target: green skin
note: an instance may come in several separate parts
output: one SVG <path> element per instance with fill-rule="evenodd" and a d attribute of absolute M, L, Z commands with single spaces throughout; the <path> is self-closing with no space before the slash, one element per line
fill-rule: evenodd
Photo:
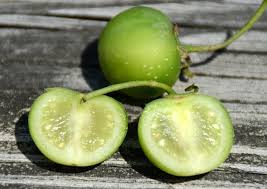
<path fill-rule="evenodd" d="M 230 38 L 222 43 L 216 44 L 195 46 L 187 44 L 181 44 L 178 39 L 177 32 L 173 29 L 173 25 L 168 17 L 159 11 L 148 7 L 137 7 L 131 8 L 115 16 L 107 25 L 104 29 L 99 39 L 98 53 L 100 64 L 106 78 L 110 83 L 114 84 L 131 81 L 148 80 L 157 81 L 172 86 L 174 85 L 182 68 L 184 69 L 182 73 L 187 77 L 191 77 L 192 73 L 188 70 L 188 66 L 191 64 L 189 54 L 193 52 L 201 52 L 214 51 L 225 48 L 249 30 L 264 12 L 267 6 L 267 0 L 263 0 L 262 3 L 248 22 L 237 32 Z M 145 87 L 138 87 L 140 88 L 122 90 L 128 95 L 137 98 L 153 98 L 162 94 L 163 90 Z"/>
<path fill-rule="evenodd" d="M 107 25 L 101 35 L 98 48 L 99 58 L 100 64 L 106 78 L 109 81 L 113 84 L 130 81 L 145 80 L 154 80 L 172 86 L 177 79 L 180 69 L 180 56 L 177 47 L 177 42 L 175 34 L 172 24 L 168 17 L 159 11 L 148 7 L 136 7 L 123 12 L 112 19 Z M 127 95 L 138 98 L 149 98 L 158 96 L 162 94 L 162 90 L 144 87 L 142 88 L 128 89 L 124 91 Z"/>

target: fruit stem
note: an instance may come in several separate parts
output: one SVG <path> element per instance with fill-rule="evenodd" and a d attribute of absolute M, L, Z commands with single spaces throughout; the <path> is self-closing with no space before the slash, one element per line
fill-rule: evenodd
<path fill-rule="evenodd" d="M 225 48 L 227 46 L 237 39 L 250 29 L 255 23 L 262 15 L 267 7 L 267 0 L 263 0 L 261 4 L 255 13 L 245 25 L 234 35 L 230 38 L 224 42 L 222 43 L 211 45 L 202 45 L 196 46 L 185 44 L 182 45 L 182 48 L 186 50 L 188 53 L 193 52 L 201 52 L 214 51 Z"/>
<path fill-rule="evenodd" d="M 108 93 L 124 89 L 136 87 L 142 87 L 144 86 L 154 88 L 159 88 L 164 90 L 168 93 L 173 95 L 177 93 L 169 86 L 165 84 L 154 81 L 129 81 L 131 82 L 119 83 L 121 84 L 116 84 L 97 90 L 96 90 L 85 95 L 83 98 L 85 101 L 91 98 Z"/>

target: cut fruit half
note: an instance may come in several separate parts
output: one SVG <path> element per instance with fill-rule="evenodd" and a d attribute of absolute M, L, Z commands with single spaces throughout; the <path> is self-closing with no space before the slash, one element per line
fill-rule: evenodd
<path fill-rule="evenodd" d="M 178 176 L 192 176 L 208 172 L 214 169 L 224 162 L 228 156 L 232 147 L 234 134 L 231 120 L 226 110 L 220 102 L 214 98 L 210 96 L 195 94 L 180 96 L 170 96 L 163 99 L 159 99 L 147 104 L 140 118 L 138 129 L 138 133 L 140 144 L 145 154 L 153 164 L 162 170 L 170 174 Z"/>
<path fill-rule="evenodd" d="M 38 148 L 46 157 L 55 162 L 60 164 L 74 166 L 89 166 L 97 164 L 105 160 L 115 153 L 125 138 L 127 131 L 127 115 L 123 106 L 118 102 L 112 98 L 104 95 L 92 98 L 86 101 L 83 101 L 83 94 L 71 90 L 60 88 L 52 88 L 37 98 L 31 108 L 29 116 L 29 129 L 33 140 Z"/>

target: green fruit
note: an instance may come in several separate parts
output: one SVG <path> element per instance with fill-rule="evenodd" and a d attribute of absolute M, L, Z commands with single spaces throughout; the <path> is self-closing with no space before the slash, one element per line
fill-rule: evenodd
<path fill-rule="evenodd" d="M 39 149 L 46 157 L 55 162 L 60 164 L 74 166 L 88 166 L 97 164 L 109 158 L 119 147 L 125 138 L 127 130 L 127 118 L 125 110 L 121 104 L 113 99 L 103 95 L 92 98 L 86 101 L 83 100 L 83 94 L 71 90 L 60 88 L 54 88 L 49 90 L 36 99 L 31 108 L 29 116 L 29 131 L 34 142 Z"/>
<path fill-rule="evenodd" d="M 220 102 L 214 98 L 204 95 L 193 94 L 181 96 L 171 96 L 167 98 L 155 100 L 146 106 L 141 116 L 138 127 L 138 133 L 140 144 L 145 154 L 153 164 L 162 170 L 170 174 L 178 176 L 189 176 L 201 174 L 208 172 L 214 169 L 224 162 L 228 156 L 232 147 L 234 134 L 232 124 L 229 116 L 226 110 Z"/>
<path fill-rule="evenodd" d="M 154 80 L 172 86 L 176 81 L 182 66 L 182 75 L 187 78 L 193 76 L 188 67 L 191 63 L 189 53 L 196 52 L 207 52 L 214 51 L 225 48 L 249 30 L 262 15 L 267 7 L 267 1 L 263 0 L 261 4 L 249 21 L 237 32 L 227 40 L 221 43 L 209 45 L 199 45 L 181 44 L 177 37 L 177 33 L 168 17 L 159 11 L 148 7 L 137 7 L 131 8 L 115 16 L 107 25 L 100 36 L 98 50 L 100 64 L 107 80 L 113 84 L 130 81 L 149 80 Z M 140 98 L 152 98 L 160 95 L 163 91 L 158 89 L 154 89 L 144 87 L 124 90 L 124 92 L 130 96 Z"/>
<path fill-rule="evenodd" d="M 130 81 L 145 80 L 152 80 L 164 83 L 170 86 L 174 85 L 180 71 L 180 56 L 177 47 L 178 43 L 176 37 L 172 24 L 168 17 L 159 11 L 148 7 L 135 7 L 121 13 L 113 18 L 104 29 L 99 39 L 98 50 L 99 59 L 101 67 L 107 80 L 113 84 Z M 125 93 L 130 96 L 140 98 L 149 98 L 158 96 L 164 92 L 162 90 L 144 87 L 124 90 Z"/>

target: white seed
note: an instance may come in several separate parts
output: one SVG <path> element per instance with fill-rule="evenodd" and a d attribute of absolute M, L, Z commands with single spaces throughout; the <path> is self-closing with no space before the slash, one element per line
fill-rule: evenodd
<path fill-rule="evenodd" d="M 165 141 L 166 140 L 162 139 L 159 141 L 159 145 L 163 147 L 164 145 L 165 147 Z"/>

